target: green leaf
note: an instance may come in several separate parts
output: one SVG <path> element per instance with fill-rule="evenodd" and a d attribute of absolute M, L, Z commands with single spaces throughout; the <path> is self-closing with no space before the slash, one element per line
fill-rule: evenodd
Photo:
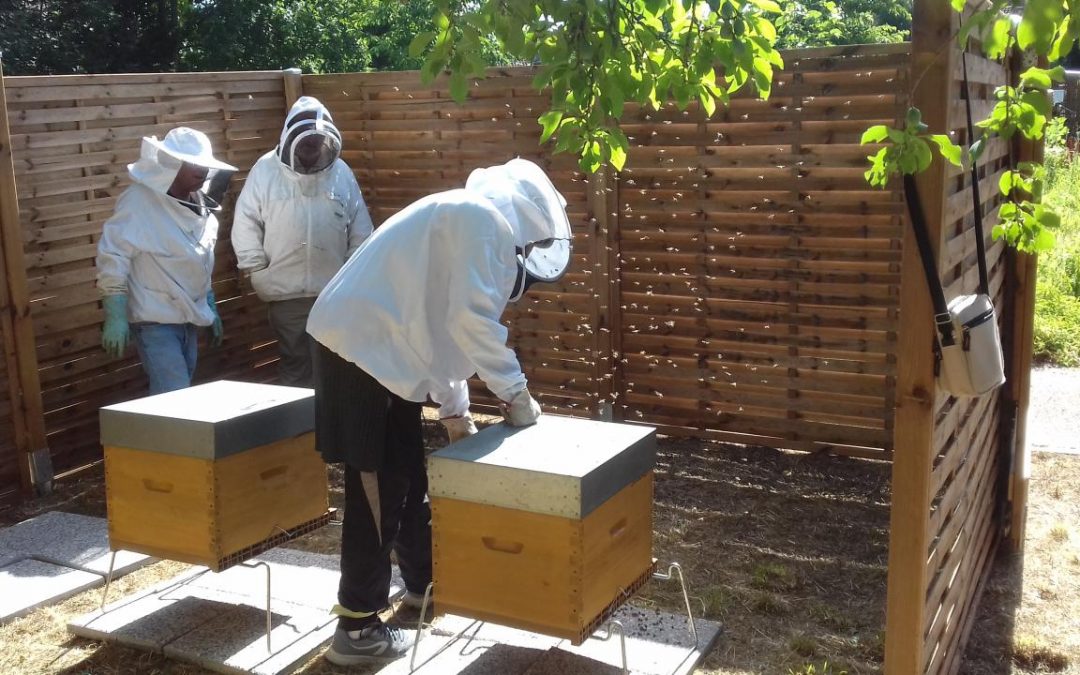
<path fill-rule="evenodd" d="M 916 161 L 916 169 L 913 173 L 921 172 L 929 167 L 933 159 L 933 155 L 928 144 L 919 137 L 912 142 L 914 149 Z"/>
<path fill-rule="evenodd" d="M 951 4 L 954 11 L 958 12 L 962 12 L 964 9 L 966 4 L 966 0 L 951 0 Z"/>
<path fill-rule="evenodd" d="M 460 104 L 467 98 L 468 92 L 468 82 L 465 73 L 459 69 L 455 69 L 451 74 L 449 86 L 450 92 L 453 100 Z"/>
<path fill-rule="evenodd" d="M 860 143 L 862 144 L 877 143 L 889 137 L 889 128 L 885 125 L 874 125 L 867 129 L 862 135 Z"/>
<path fill-rule="evenodd" d="M 1042 252 L 1052 250 L 1056 244 L 1056 238 L 1053 232 L 1048 229 L 1043 228 L 1038 231 L 1031 245 L 1032 250 L 1036 252 Z"/>
<path fill-rule="evenodd" d="M 1007 18 L 1002 17 L 996 20 L 990 30 L 986 32 L 984 39 L 983 50 L 987 57 L 996 60 L 1003 58 L 1007 52 L 1011 39 L 1012 22 Z"/>
<path fill-rule="evenodd" d="M 1050 73 L 1048 70 L 1035 67 L 1032 67 L 1022 73 L 1020 77 L 1022 85 L 1027 86 L 1039 87 L 1044 89 L 1052 86 L 1052 81 Z"/>
<path fill-rule="evenodd" d="M 1017 38 L 1019 46 L 1023 49 L 1034 48 L 1037 53 L 1045 56 L 1051 49 L 1058 24 L 1064 17 L 1061 0 L 1027 0 L 1020 25 L 1017 30 Z"/>
<path fill-rule="evenodd" d="M 963 149 L 959 145 L 955 144 L 949 136 L 942 134 L 936 134 L 931 136 L 931 140 L 936 143 L 942 156 L 955 166 L 962 166 Z"/>
<path fill-rule="evenodd" d="M 408 48 L 408 52 L 410 56 L 415 58 L 420 56 L 434 40 L 436 36 L 435 32 L 431 31 L 427 31 L 418 34 L 410 43 Z"/>
<path fill-rule="evenodd" d="M 543 114 L 538 118 L 538 122 L 543 129 L 540 141 L 542 143 L 546 142 L 555 132 L 559 127 L 564 115 L 562 111 L 556 110 L 552 110 Z"/>
<path fill-rule="evenodd" d="M 627 151 L 623 148 L 616 145 L 609 145 L 610 155 L 610 163 L 615 170 L 622 170 L 623 167 L 627 158 Z"/>
<path fill-rule="evenodd" d="M 715 99 L 711 93 L 702 88 L 698 95 L 699 101 L 707 117 L 712 117 L 716 109 L 716 104 Z"/>

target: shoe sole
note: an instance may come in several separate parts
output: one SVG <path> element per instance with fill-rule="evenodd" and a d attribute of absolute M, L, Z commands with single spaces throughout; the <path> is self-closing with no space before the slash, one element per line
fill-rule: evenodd
<path fill-rule="evenodd" d="M 341 654 L 329 648 L 323 658 L 336 665 L 343 666 L 350 666 L 368 663 L 386 663 L 403 657 L 405 654 L 390 656 L 362 655 L 355 655 Z"/>

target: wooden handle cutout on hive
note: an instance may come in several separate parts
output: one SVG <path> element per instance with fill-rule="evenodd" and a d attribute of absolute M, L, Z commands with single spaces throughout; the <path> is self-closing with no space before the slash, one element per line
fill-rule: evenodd
<path fill-rule="evenodd" d="M 612 539 L 618 538 L 626 529 L 628 522 L 625 516 L 618 521 L 609 529 L 609 533 Z"/>
<path fill-rule="evenodd" d="M 275 489 L 285 486 L 287 479 L 288 467 L 286 464 L 260 472 L 260 478 L 266 487 Z"/>
<path fill-rule="evenodd" d="M 522 542 L 508 541 L 498 540 L 492 537 L 482 537 L 482 541 L 485 547 L 491 550 L 514 555 L 520 554 L 523 550 L 524 546 Z"/>
<path fill-rule="evenodd" d="M 147 491 L 162 493 L 167 494 L 173 492 L 173 483 L 154 480 L 149 478 L 143 478 L 143 484 Z"/>

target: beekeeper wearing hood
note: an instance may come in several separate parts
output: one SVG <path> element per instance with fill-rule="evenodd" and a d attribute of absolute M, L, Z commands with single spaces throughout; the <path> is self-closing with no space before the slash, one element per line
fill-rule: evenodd
<path fill-rule="evenodd" d="M 387 220 L 332 279 L 314 305 L 307 327 L 315 343 L 316 443 L 326 462 L 345 462 L 345 505 L 337 631 L 326 658 L 344 666 L 375 656 L 391 659 L 405 652 L 414 639 L 379 622 L 377 612 L 386 606 L 390 580 L 390 549 L 394 548 L 406 589 L 406 603 L 417 604 L 431 579 L 431 538 L 420 407 L 429 397 L 440 405 L 440 415 L 452 441 L 477 431 L 469 414 L 468 378 L 476 374 L 503 403 L 504 418 L 513 426 L 531 425 L 541 413 L 513 351 L 506 345 L 508 329 L 499 322 L 507 303 L 518 300 L 532 283 L 557 281 L 570 262 L 571 234 L 563 198 L 537 164 L 517 158 L 505 164 L 472 172 L 465 187 L 422 198 Z"/>
<path fill-rule="evenodd" d="M 277 148 L 261 157 L 250 171 L 237 203 L 231 237 L 240 270 L 267 306 L 269 321 L 278 339 L 280 384 L 311 387 L 311 343 L 305 329 L 308 315 L 317 295 L 372 230 L 372 222 L 353 173 L 340 157 L 342 140 L 328 110 L 316 98 L 300 97 L 287 115 Z"/>
<path fill-rule="evenodd" d="M 143 138 L 139 160 L 127 167 L 133 183 L 119 196 L 113 216 L 105 223 L 97 254 L 97 283 L 102 295 L 105 314 L 102 344 L 109 356 L 122 357 L 132 336 L 150 383 L 151 395 L 188 387 L 197 364 L 197 327 L 212 327 L 212 344 L 219 344 L 224 333 L 211 284 L 218 225 L 215 215 L 220 205 L 206 193 L 210 184 L 226 182 L 236 168 L 214 158 L 209 138 L 198 130 L 178 126 L 160 140 L 155 137 Z"/>

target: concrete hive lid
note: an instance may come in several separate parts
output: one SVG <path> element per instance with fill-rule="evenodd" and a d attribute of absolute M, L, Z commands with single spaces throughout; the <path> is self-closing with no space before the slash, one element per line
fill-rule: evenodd
<path fill-rule="evenodd" d="M 314 430 L 314 393 L 312 389 L 222 380 L 104 407 L 100 411 L 100 437 L 103 445 L 214 459 L 303 434 Z"/>
<path fill-rule="evenodd" d="M 534 426 L 516 429 L 501 422 L 435 453 L 428 459 L 429 495 L 434 498 L 448 498 L 570 518 L 582 518 L 619 491 L 653 469 L 655 462 L 655 429 L 645 426 L 587 420 L 553 415 L 542 415 Z"/>

